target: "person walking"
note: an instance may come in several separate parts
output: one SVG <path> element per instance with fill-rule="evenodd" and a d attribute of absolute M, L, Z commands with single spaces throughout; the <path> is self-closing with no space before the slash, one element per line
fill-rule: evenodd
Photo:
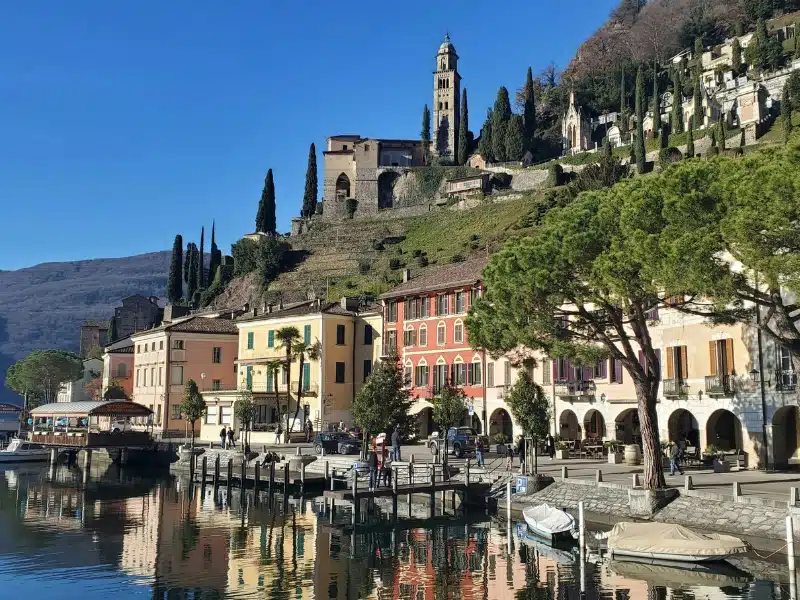
<path fill-rule="evenodd" d="M 219 435 L 220 437 L 220 445 L 221 449 L 225 449 L 226 447 L 227 433 L 226 428 L 224 425 L 221 430 Z"/>
<path fill-rule="evenodd" d="M 230 427 L 227 432 L 229 448 L 235 449 L 236 447 L 234 439 L 234 432 L 232 427 Z"/>
<path fill-rule="evenodd" d="M 282 424 L 279 422 L 277 426 L 275 431 L 276 435 L 275 444 L 280 444 L 281 442 L 281 437 L 283 433 Z"/>
<path fill-rule="evenodd" d="M 671 442 L 669 450 L 670 466 L 670 476 L 674 475 L 676 470 L 683 476 L 683 472 L 680 467 L 679 462 L 681 451 L 679 446 L 676 442 Z"/>
<path fill-rule="evenodd" d="M 518 441 L 517 447 L 517 451 L 519 455 L 520 463 L 520 474 L 524 473 L 525 469 L 525 453 L 526 449 L 524 436 L 520 435 Z"/>
<path fill-rule="evenodd" d="M 392 450 L 392 462 L 401 461 L 400 440 L 400 436 L 399 431 L 396 426 L 391 436 Z"/>
<path fill-rule="evenodd" d="M 506 471 L 509 472 L 512 470 L 513 464 L 513 450 L 510 444 L 506 444 Z"/>
<path fill-rule="evenodd" d="M 476 445 L 476 458 L 477 466 L 481 468 L 485 468 L 484 457 L 484 443 L 483 438 L 479 435 Z"/>
<path fill-rule="evenodd" d="M 309 418 L 306 422 L 306 443 L 310 443 L 313 438 L 313 426 Z"/>
<path fill-rule="evenodd" d="M 378 459 L 377 450 L 374 449 L 370 451 L 367 459 L 367 463 L 369 471 L 369 491 L 374 491 L 377 480 L 378 468 Z"/>
<path fill-rule="evenodd" d="M 550 460 L 553 460 L 555 453 L 555 441 L 552 435 L 548 432 L 546 435 L 545 440 L 546 451 L 550 458 Z"/>
<path fill-rule="evenodd" d="M 340 420 L 339 425 L 339 430 L 340 432 L 344 432 L 345 430 L 345 425 L 343 420 Z"/>

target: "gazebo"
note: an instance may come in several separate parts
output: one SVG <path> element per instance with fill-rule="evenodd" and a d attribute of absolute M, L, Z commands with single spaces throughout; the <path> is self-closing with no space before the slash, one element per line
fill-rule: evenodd
<path fill-rule="evenodd" d="M 125 400 L 108 400 L 104 401 L 64 402 L 45 404 L 30 411 L 33 422 L 30 440 L 43 444 L 85 447 L 98 447 L 145 446 L 151 443 L 152 410 L 146 406 Z M 136 425 L 130 419 L 136 419 L 140 422 Z"/>

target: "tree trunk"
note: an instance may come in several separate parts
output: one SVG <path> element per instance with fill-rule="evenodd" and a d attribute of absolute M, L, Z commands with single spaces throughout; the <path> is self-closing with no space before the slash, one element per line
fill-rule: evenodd
<path fill-rule="evenodd" d="M 292 429 L 293 423 L 289 422 L 289 408 L 291 400 L 291 350 L 287 347 L 286 360 L 287 358 L 286 367 L 287 391 L 287 424 L 284 436 L 284 443 L 289 443 L 290 435 Z"/>
<path fill-rule="evenodd" d="M 643 462 L 644 468 L 642 483 L 644 489 L 660 489 L 665 487 L 665 481 L 662 462 L 656 408 L 656 401 L 658 381 L 650 382 L 633 377 L 638 403 L 638 411 L 642 441 Z"/>
<path fill-rule="evenodd" d="M 300 403 L 302 396 L 302 385 L 303 375 L 304 357 L 304 353 L 301 353 L 299 357 L 299 372 L 298 381 L 296 409 L 293 421 L 295 423 L 299 414 L 300 407 Z M 308 417 L 306 414 L 306 420 Z"/>

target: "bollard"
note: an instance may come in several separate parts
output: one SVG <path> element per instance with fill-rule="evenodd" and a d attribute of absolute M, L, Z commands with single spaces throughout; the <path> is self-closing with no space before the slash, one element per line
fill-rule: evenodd
<path fill-rule="evenodd" d="M 245 458 L 242 458 L 241 469 L 240 486 L 243 491 L 246 488 L 247 480 L 247 463 Z"/>
<path fill-rule="evenodd" d="M 790 572 L 795 572 L 794 538 L 793 529 L 793 519 L 791 515 L 786 517 L 786 533 L 787 549 L 788 565 Z"/>
<path fill-rule="evenodd" d="M 512 491 L 512 484 L 510 478 L 506 486 L 506 500 L 507 520 L 510 528 L 511 518 L 511 509 L 512 501 L 511 497 Z"/>
<path fill-rule="evenodd" d="M 798 491 L 800 488 L 796 487 L 790 487 L 790 494 L 789 505 L 793 506 L 797 505 L 800 498 Z"/>
<path fill-rule="evenodd" d="M 467 458 L 466 462 L 465 471 L 465 486 L 469 488 L 470 480 L 470 472 L 471 462 L 470 458 Z"/>
<path fill-rule="evenodd" d="M 329 519 L 329 523 L 332 524 L 334 523 L 335 513 L 335 501 L 332 497 L 330 500 Z"/>
<path fill-rule="evenodd" d="M 583 555 L 584 550 L 585 546 L 585 524 L 584 509 L 584 505 L 583 501 L 579 501 L 578 505 L 579 519 L 579 543 L 581 555 Z"/>
<path fill-rule="evenodd" d="M 50 465 L 53 466 L 57 464 L 58 450 L 55 446 L 50 449 Z"/>
<path fill-rule="evenodd" d="M 633 475 L 632 473 L 632 487 L 635 488 L 639 487 L 639 475 L 638 473 L 634 473 Z"/>
<path fill-rule="evenodd" d="M 690 475 L 685 475 L 684 490 L 684 491 L 688 492 L 694 489 L 693 484 L 692 476 Z"/>
<path fill-rule="evenodd" d="M 739 499 L 741 495 L 741 483 L 739 482 L 733 482 L 733 502 L 737 502 Z"/>
<path fill-rule="evenodd" d="M 301 447 L 298 446 L 296 449 L 296 455 L 299 456 L 301 455 Z"/>
<path fill-rule="evenodd" d="M 330 478 L 330 467 L 328 459 L 327 461 L 326 459 L 324 469 L 324 473 L 325 481 L 327 482 Z"/>
<path fill-rule="evenodd" d="M 270 464 L 269 483 L 269 492 L 271 493 L 274 487 L 275 479 L 275 462 L 271 462 Z"/>
<path fill-rule="evenodd" d="M 301 484 L 301 488 L 304 488 L 305 482 L 305 471 L 306 467 L 305 462 L 301 461 L 301 468 L 300 472 Z"/>
<path fill-rule="evenodd" d="M 333 491 L 334 491 L 335 487 L 335 476 L 334 478 L 335 472 L 331 474 L 330 481 L 330 490 Z"/>
<path fill-rule="evenodd" d="M 563 481 L 568 479 L 568 467 L 566 466 L 562 466 L 561 478 L 562 480 Z"/>
<path fill-rule="evenodd" d="M 227 485 L 230 490 L 232 480 L 233 470 L 233 461 L 229 460 L 227 464 Z"/>
<path fill-rule="evenodd" d="M 256 461 L 254 472 L 254 490 L 257 495 L 260 485 L 260 462 Z"/>
<path fill-rule="evenodd" d="M 284 495 L 288 494 L 289 482 L 289 464 L 287 461 L 284 466 Z"/>
<path fill-rule="evenodd" d="M 398 486 L 399 472 L 397 468 L 395 468 L 392 473 L 393 477 L 392 478 L 393 492 L 395 499 L 395 504 L 398 491 Z M 394 512 L 395 512 L 396 515 L 396 509 Z"/>
<path fill-rule="evenodd" d="M 326 448 L 322 447 L 321 452 L 321 457 L 325 457 L 326 456 L 325 449 Z"/>
<path fill-rule="evenodd" d="M 91 464 L 91 460 L 92 450 L 90 449 L 84 449 L 84 469 L 87 470 L 90 468 Z"/>
<path fill-rule="evenodd" d="M 413 465 L 415 461 L 414 460 L 414 454 L 412 453 L 410 453 L 409 459 L 409 463 Z"/>
<path fill-rule="evenodd" d="M 430 466 L 431 472 L 431 476 L 430 478 L 431 484 L 434 488 L 435 487 L 436 481 L 435 464 L 431 464 Z"/>
<path fill-rule="evenodd" d="M 220 473 L 220 456 L 221 455 L 217 454 L 215 459 L 214 468 L 214 486 L 216 489 L 219 485 Z"/>
<path fill-rule="evenodd" d="M 596 472 L 595 482 L 599 484 L 600 483 L 604 480 L 603 479 L 602 471 L 598 469 Z"/>

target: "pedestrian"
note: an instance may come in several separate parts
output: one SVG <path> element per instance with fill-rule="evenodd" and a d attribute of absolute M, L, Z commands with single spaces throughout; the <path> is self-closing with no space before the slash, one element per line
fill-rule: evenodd
<path fill-rule="evenodd" d="M 377 487 L 381 486 L 380 485 L 381 478 L 386 486 L 390 485 L 389 484 L 388 471 L 389 473 L 388 465 L 389 451 L 386 445 L 382 445 L 381 450 L 380 471 L 380 475 Z"/>
<path fill-rule="evenodd" d="M 340 420 L 338 428 L 339 427 L 339 432 L 344 432 L 345 430 L 345 425 L 343 420 Z"/>
<path fill-rule="evenodd" d="M 275 431 L 276 435 L 275 443 L 280 445 L 281 441 L 281 437 L 283 432 L 282 425 L 279 421 Z"/>
<path fill-rule="evenodd" d="M 401 461 L 400 440 L 399 430 L 396 426 L 391 436 L 392 448 L 392 461 Z"/>
<path fill-rule="evenodd" d="M 520 435 L 518 439 L 517 450 L 520 460 L 520 473 L 524 473 L 525 469 L 525 454 L 526 448 L 524 436 Z"/>
<path fill-rule="evenodd" d="M 680 452 L 680 448 L 678 444 L 671 441 L 669 453 L 670 463 L 670 476 L 674 475 L 676 470 L 683 476 L 683 472 L 681 469 L 679 464 Z"/>
<path fill-rule="evenodd" d="M 513 466 L 513 450 L 510 444 L 506 444 L 506 471 L 511 471 Z"/>
<path fill-rule="evenodd" d="M 553 460 L 555 453 L 555 441 L 552 435 L 548 432 L 546 435 L 545 440 L 546 451 L 550 458 L 550 460 Z"/>
<path fill-rule="evenodd" d="M 485 467 L 484 458 L 484 444 L 483 437 L 479 436 L 476 443 L 476 458 L 477 466 L 481 468 Z"/>
<path fill-rule="evenodd" d="M 306 443 L 310 443 L 313 438 L 313 426 L 309 418 L 306 423 Z"/>
<path fill-rule="evenodd" d="M 226 447 L 227 433 L 226 428 L 224 425 L 219 434 L 221 442 L 221 449 L 225 449 Z"/>
<path fill-rule="evenodd" d="M 235 448 L 236 447 L 234 439 L 234 432 L 232 427 L 228 428 L 228 434 L 227 432 L 229 448 Z"/>
<path fill-rule="evenodd" d="M 374 491 L 377 480 L 378 468 L 378 457 L 377 452 L 374 448 L 369 454 L 367 459 L 367 463 L 369 470 L 369 491 Z"/>

